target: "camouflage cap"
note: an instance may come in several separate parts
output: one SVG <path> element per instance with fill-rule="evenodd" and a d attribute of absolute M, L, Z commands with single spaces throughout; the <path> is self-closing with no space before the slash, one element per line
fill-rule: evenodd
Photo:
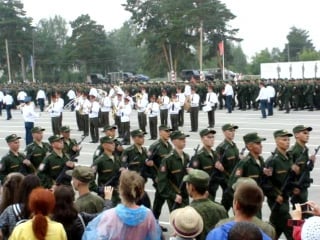
<path fill-rule="evenodd" d="M 63 126 L 60 128 L 60 132 L 70 132 L 70 127 L 68 126 Z"/>
<path fill-rule="evenodd" d="M 103 131 L 112 130 L 113 129 L 117 129 L 117 126 L 115 125 L 106 125 L 103 129 Z"/>
<path fill-rule="evenodd" d="M 140 129 L 136 129 L 138 130 L 134 130 L 130 132 L 132 138 L 133 137 L 140 136 L 144 136 L 145 134 L 145 132 Z"/>
<path fill-rule="evenodd" d="M 5 139 L 7 143 L 13 142 L 19 139 L 21 139 L 21 137 L 19 137 L 15 134 L 10 134 L 12 135 L 7 136 Z"/>
<path fill-rule="evenodd" d="M 67 169 L 66 174 L 73 177 L 82 182 L 87 183 L 88 183 L 94 179 L 94 173 L 93 169 L 87 166 L 79 166 L 81 165 L 77 166 L 72 170 L 68 170 Z"/>
<path fill-rule="evenodd" d="M 222 129 L 223 131 L 235 129 L 236 129 L 240 128 L 236 125 L 228 123 L 229 124 L 224 124 L 222 127 Z"/>
<path fill-rule="evenodd" d="M 63 139 L 63 137 L 59 135 L 52 135 L 54 136 L 50 136 L 48 139 L 49 142 L 52 143 Z"/>
<path fill-rule="evenodd" d="M 281 137 L 286 137 L 284 136 L 291 137 L 294 135 L 285 130 L 276 130 L 275 132 L 274 130 L 273 136 L 274 134 L 274 138 Z"/>
<path fill-rule="evenodd" d="M 207 186 L 209 185 L 209 181 L 210 177 L 208 173 L 202 170 L 195 169 L 191 169 L 188 173 L 188 174 L 183 177 L 183 181 L 186 182 L 190 183 L 196 186 Z"/>
<path fill-rule="evenodd" d="M 249 177 L 241 177 L 239 178 L 238 178 L 236 182 L 232 185 L 232 189 L 235 191 L 237 187 L 243 184 L 250 184 L 257 185 L 257 182 L 253 179 Z"/>
<path fill-rule="evenodd" d="M 45 129 L 41 127 L 37 126 L 35 128 L 34 126 L 31 130 L 31 133 L 39 133 L 45 131 Z"/>
<path fill-rule="evenodd" d="M 267 140 L 266 139 L 266 138 L 259 137 L 257 133 L 255 132 L 251 133 L 249 133 L 243 136 L 243 141 L 244 139 L 245 144 L 250 143 L 257 143 L 263 141 Z"/>
<path fill-rule="evenodd" d="M 205 136 L 211 133 L 214 134 L 216 134 L 216 131 L 212 129 L 208 128 L 201 130 L 200 133 L 200 137 L 201 137 Z"/>
<path fill-rule="evenodd" d="M 307 127 L 303 125 L 298 125 L 293 128 L 293 133 L 297 133 L 305 130 L 310 131 L 308 132 L 312 131 L 312 127 Z"/>
<path fill-rule="evenodd" d="M 166 125 L 161 125 L 157 128 L 160 130 L 167 131 L 172 131 L 172 129 L 171 129 Z"/>
<path fill-rule="evenodd" d="M 171 132 L 170 136 L 171 140 L 180 139 L 185 139 L 185 138 L 190 136 L 191 135 L 187 135 L 183 132 L 178 130 Z"/>
<path fill-rule="evenodd" d="M 116 141 L 113 137 L 109 136 L 105 136 L 105 137 L 100 138 L 100 142 L 101 144 L 106 143 L 114 143 Z"/>

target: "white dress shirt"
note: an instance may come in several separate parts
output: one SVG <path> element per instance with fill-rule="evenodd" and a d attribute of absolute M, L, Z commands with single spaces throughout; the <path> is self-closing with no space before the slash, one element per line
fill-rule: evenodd
<path fill-rule="evenodd" d="M 129 122 L 130 120 L 130 115 L 132 111 L 131 104 L 129 103 L 125 104 L 124 105 L 120 110 L 121 115 L 120 117 L 120 121 L 123 122 Z"/>
<path fill-rule="evenodd" d="M 150 102 L 147 107 L 147 112 L 149 117 L 157 117 L 159 113 L 160 110 L 159 105 L 158 103 L 154 102 Z"/>
<path fill-rule="evenodd" d="M 191 107 L 198 107 L 199 105 L 200 100 L 200 96 L 196 93 L 192 94 L 191 93 L 190 99 L 190 103 Z"/>
<path fill-rule="evenodd" d="M 96 101 L 95 101 L 91 102 L 91 104 L 89 114 L 89 118 L 98 118 L 99 113 L 100 109 L 100 104 Z"/>
<path fill-rule="evenodd" d="M 31 103 L 24 105 L 21 110 L 22 111 L 22 115 L 25 122 L 35 122 L 35 119 L 39 117 L 39 114 L 34 111 L 34 105 Z"/>
<path fill-rule="evenodd" d="M 228 96 L 232 95 L 230 96 L 234 96 L 234 92 L 232 87 L 228 82 L 225 86 L 223 93 L 224 95 Z"/>
<path fill-rule="evenodd" d="M 206 95 L 206 99 L 205 104 L 208 105 L 212 107 L 214 107 L 217 102 L 218 104 L 218 99 L 216 93 L 214 92 L 208 92 Z"/>
<path fill-rule="evenodd" d="M 269 100 L 269 95 L 267 89 L 265 87 L 261 87 L 260 90 L 258 97 L 257 96 L 256 101 L 261 100 Z"/>

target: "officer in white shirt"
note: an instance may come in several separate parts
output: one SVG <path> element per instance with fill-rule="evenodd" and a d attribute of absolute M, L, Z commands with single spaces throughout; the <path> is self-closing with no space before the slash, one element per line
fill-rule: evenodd
<path fill-rule="evenodd" d="M 209 109 L 211 110 L 207 111 L 208 118 L 208 122 L 209 124 L 208 128 L 214 128 L 215 124 L 215 106 L 218 102 L 218 99 L 216 94 L 213 90 L 213 86 L 209 85 L 207 88 L 208 91 L 206 95 L 205 106 Z"/>
<path fill-rule="evenodd" d="M 10 92 L 5 92 L 4 98 L 3 100 L 3 104 L 7 105 L 6 106 L 7 118 L 6 120 L 8 120 L 12 119 L 11 109 L 14 103 L 14 99 L 13 98 L 9 93 Z"/>
<path fill-rule="evenodd" d="M 61 122 L 61 103 L 59 103 L 58 95 L 54 94 L 51 98 L 51 103 L 48 107 L 47 110 L 49 113 L 51 117 L 51 122 L 53 135 L 58 135 L 60 134 Z"/>
<path fill-rule="evenodd" d="M 18 100 L 19 104 L 24 103 L 25 98 L 27 97 L 27 93 L 25 91 L 21 90 L 20 90 L 17 95 L 17 102 Z"/>
<path fill-rule="evenodd" d="M 150 134 L 151 136 L 150 140 L 156 140 L 157 138 L 158 131 L 157 126 L 158 116 L 160 111 L 159 104 L 155 101 L 157 96 L 153 95 L 150 98 L 150 102 L 147 106 L 146 112 L 148 117 L 149 123 Z"/>
<path fill-rule="evenodd" d="M 89 95 L 90 105 L 91 103 L 89 110 L 89 123 L 90 135 L 92 140 L 91 143 L 98 143 L 99 139 L 99 117 L 100 105 L 96 99 L 97 95 L 92 95 L 98 93 L 92 93 Z"/>
<path fill-rule="evenodd" d="M 111 98 L 107 95 L 103 95 L 100 101 L 101 110 L 100 119 L 100 126 L 104 127 L 108 125 L 110 125 L 109 116 L 109 112 L 110 112 L 112 107 L 112 103 Z"/>
<path fill-rule="evenodd" d="M 266 88 L 268 95 L 269 100 L 267 104 L 268 114 L 268 116 L 272 116 L 273 114 L 273 107 L 275 95 L 275 90 L 273 86 L 272 87 L 272 83 L 269 83 Z"/>
<path fill-rule="evenodd" d="M 196 92 L 196 87 L 194 86 L 193 85 L 191 89 L 190 102 L 190 116 L 191 128 L 191 132 L 197 132 L 198 130 L 198 119 L 199 109 L 200 97 Z"/>
<path fill-rule="evenodd" d="M 269 100 L 269 95 L 264 83 L 264 82 L 261 81 L 259 84 L 260 89 L 258 97 L 257 96 L 256 101 L 260 101 L 260 107 L 262 115 L 262 118 L 266 118 L 266 112 L 267 104 Z"/>
<path fill-rule="evenodd" d="M 31 97 L 27 96 L 24 100 L 24 104 L 22 104 L 22 109 L 21 107 L 22 115 L 24 120 L 25 126 L 25 142 L 26 146 L 33 142 L 32 132 L 31 131 L 34 126 L 35 120 L 35 119 L 39 117 L 39 114 L 34 111 L 34 104 L 30 101 L 32 100 Z"/>
<path fill-rule="evenodd" d="M 161 125 L 168 125 L 168 111 L 170 102 L 170 98 L 167 95 L 167 91 L 164 89 L 162 89 L 161 94 L 162 92 L 162 96 L 160 96 L 158 100 L 159 100 L 160 110 L 160 119 Z"/>
<path fill-rule="evenodd" d="M 121 117 L 120 118 L 122 131 L 123 135 L 122 136 L 123 138 L 122 145 L 130 145 L 130 115 L 132 111 L 132 108 L 130 102 L 131 98 L 127 96 L 124 100 L 124 104 L 122 108 L 120 110 Z"/>
<path fill-rule="evenodd" d="M 40 111 L 43 112 L 44 110 L 46 95 L 44 90 L 40 89 L 37 92 L 36 99 L 40 108 Z"/>
<path fill-rule="evenodd" d="M 67 96 L 69 100 L 69 102 L 72 101 L 74 101 L 75 97 L 76 99 L 76 94 L 74 90 L 72 89 L 71 89 L 67 92 Z M 75 107 L 73 103 L 71 106 L 71 111 L 74 111 L 75 109 Z"/>
<path fill-rule="evenodd" d="M 184 106 L 186 101 L 186 97 L 184 93 L 182 93 L 182 89 L 181 86 L 177 86 L 177 98 L 180 104 L 180 108 L 178 116 L 179 125 L 181 128 L 184 124 Z"/>
<path fill-rule="evenodd" d="M 180 103 L 177 98 L 177 96 L 176 94 L 172 94 L 172 98 L 169 107 L 169 113 L 171 124 L 172 131 L 178 130 L 179 122 L 179 111 L 181 107 L 180 108 Z"/>
<path fill-rule="evenodd" d="M 234 93 L 233 88 L 229 82 L 228 80 L 225 84 L 224 91 L 223 90 L 223 95 L 227 96 L 226 97 L 226 105 L 228 112 L 228 113 L 232 113 L 232 108 Z"/>
<path fill-rule="evenodd" d="M 137 95 L 136 93 L 136 99 L 135 106 L 138 114 L 138 118 L 139 128 L 140 129 L 146 133 L 147 117 L 146 113 L 146 109 L 148 104 L 149 103 L 147 98 L 142 94 L 138 93 Z"/>

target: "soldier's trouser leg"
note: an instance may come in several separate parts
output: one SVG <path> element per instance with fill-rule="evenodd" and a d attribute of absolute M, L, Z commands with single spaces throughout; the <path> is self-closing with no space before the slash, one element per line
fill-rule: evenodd
<path fill-rule="evenodd" d="M 164 109 L 160 110 L 160 117 L 161 125 L 166 125 L 167 127 L 168 123 L 168 109 Z"/>
<path fill-rule="evenodd" d="M 215 110 L 213 106 L 212 109 L 212 110 L 208 112 L 208 121 L 209 127 L 213 128 L 215 124 Z"/>
<path fill-rule="evenodd" d="M 183 126 L 184 124 L 184 108 L 182 107 L 183 108 L 179 110 L 179 126 Z"/>
<path fill-rule="evenodd" d="M 232 189 L 228 189 L 224 191 L 222 197 L 221 204 L 223 205 L 227 212 L 229 211 L 233 204 L 233 191 Z"/>
<path fill-rule="evenodd" d="M 146 118 L 146 114 L 143 112 L 138 112 L 138 119 L 139 127 L 142 131 L 146 132 L 146 127 L 147 123 Z"/>
<path fill-rule="evenodd" d="M 155 219 L 159 219 L 161 212 L 162 207 L 165 201 L 165 199 L 160 195 L 158 191 L 156 191 L 155 194 L 153 205 L 153 213 L 155 217 Z"/>
<path fill-rule="evenodd" d="M 87 136 L 89 135 L 89 119 L 88 114 L 84 114 L 83 116 L 82 114 L 83 123 L 83 127 L 84 135 Z"/>
<path fill-rule="evenodd" d="M 216 193 L 219 187 L 219 184 L 215 182 L 216 183 L 209 183 L 209 186 L 208 191 L 210 195 L 209 194 L 209 199 L 213 201 L 215 201 L 216 195 Z"/>
<path fill-rule="evenodd" d="M 101 112 L 100 125 L 101 127 L 105 127 L 105 126 L 109 125 L 109 112 Z"/>
<path fill-rule="evenodd" d="M 94 118 L 90 118 L 90 135 L 93 142 L 98 142 L 99 140 L 99 121 L 98 117 Z"/>
<path fill-rule="evenodd" d="M 284 234 L 288 240 L 293 240 L 292 235 L 292 228 L 288 227 L 287 224 L 288 219 L 292 219 L 289 213 L 289 202 L 284 200 L 283 204 L 279 205 L 277 204 L 273 211 L 271 213 L 270 218 L 270 222 L 274 227 L 276 231 L 277 239 L 280 238 L 281 234 L 284 233 Z M 271 209 L 274 204 L 274 201 L 268 200 L 268 204 L 270 208 Z"/>
<path fill-rule="evenodd" d="M 157 119 L 159 118 L 155 117 L 149 117 L 149 121 L 150 135 L 152 139 L 156 139 L 157 137 Z"/>
<path fill-rule="evenodd" d="M 127 144 L 128 146 L 130 143 L 130 122 L 122 122 L 121 124 L 123 131 L 123 142 Z"/>
<path fill-rule="evenodd" d="M 178 130 L 178 114 L 170 114 L 171 128 L 174 130 Z"/>
<path fill-rule="evenodd" d="M 263 119 L 264 118 L 266 118 L 266 114 L 267 100 L 260 100 L 260 106 Z"/>
<path fill-rule="evenodd" d="M 53 135 L 59 135 L 60 133 L 59 125 L 60 117 L 51 117 L 51 122 Z"/>
<path fill-rule="evenodd" d="M 75 114 L 76 114 L 76 119 L 78 130 L 83 131 L 83 124 L 82 124 L 80 112 L 77 110 Z"/>
<path fill-rule="evenodd" d="M 149 197 L 147 193 L 148 192 L 144 192 L 144 194 L 142 198 L 137 202 L 137 205 L 143 205 L 148 208 L 150 209 L 151 207 L 151 202 Z"/>
<path fill-rule="evenodd" d="M 182 203 L 180 204 L 176 203 L 172 200 L 171 199 L 167 199 L 167 204 L 170 212 L 171 212 L 176 209 L 185 207 L 185 206 L 189 205 L 189 203 L 188 198 L 186 198 L 182 197 Z"/>

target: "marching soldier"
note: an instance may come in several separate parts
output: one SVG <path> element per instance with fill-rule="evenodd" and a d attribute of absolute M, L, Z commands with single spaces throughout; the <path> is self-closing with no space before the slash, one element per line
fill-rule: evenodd
<path fill-rule="evenodd" d="M 186 144 L 186 137 L 190 137 L 189 136 L 180 131 L 174 131 L 170 134 L 170 138 L 174 146 L 174 150 L 167 156 L 163 159 L 160 168 L 158 175 L 158 190 L 160 194 L 163 199 L 167 200 L 168 207 L 170 212 L 177 208 L 183 207 L 189 204 L 189 199 L 187 191 L 185 186 L 183 186 L 183 178 L 187 173 L 186 167 L 189 161 L 189 155 L 184 152 L 183 150 Z"/>
<path fill-rule="evenodd" d="M 254 179 L 260 186 L 260 181 L 262 174 L 263 169 L 265 165 L 264 164 L 264 159 L 260 156 L 262 152 L 262 146 L 261 142 L 266 140 L 266 138 L 259 137 L 257 133 L 249 133 L 244 135 L 243 139 L 248 150 L 249 154 L 241 160 L 237 164 L 230 176 L 228 184 L 228 189 L 223 193 L 222 200 L 222 204 L 225 208 L 228 211 L 232 205 L 233 197 L 233 192 L 232 187 L 234 183 L 236 183 L 237 179 L 241 177 L 248 177 Z M 260 217 L 262 216 L 257 216 Z"/>
<path fill-rule="evenodd" d="M 63 152 L 67 154 L 71 158 L 76 155 L 80 151 L 80 147 L 75 139 L 70 138 L 70 131 L 71 131 L 69 126 L 63 126 L 60 128 L 60 132 L 63 138 L 64 147 L 63 148 Z"/>
<path fill-rule="evenodd" d="M 148 173 L 151 177 L 154 183 L 155 184 L 153 184 L 156 190 L 155 195 L 153 206 L 153 212 L 156 219 L 158 220 L 160 216 L 162 207 L 165 201 L 165 199 L 161 196 L 157 185 L 158 183 L 158 176 L 159 168 L 163 158 L 167 155 L 172 151 L 172 146 L 169 141 L 170 137 L 170 133 L 171 129 L 164 125 L 161 125 L 158 127 L 159 131 L 160 138 L 152 144 L 150 146 L 148 152 L 148 159 L 147 164 L 148 166 L 147 171 Z M 162 227 L 163 232 L 168 230 Z"/>
<path fill-rule="evenodd" d="M 9 152 L 3 157 L 2 157 L 0 165 L 0 179 L 2 183 L 4 179 L 9 173 L 14 172 L 20 172 L 25 175 L 29 174 L 34 172 L 34 168 L 31 163 L 23 154 L 19 152 L 20 142 L 21 137 L 19 137 L 15 134 L 11 134 L 5 138 L 7 143 L 9 147 Z"/>
<path fill-rule="evenodd" d="M 105 125 L 103 132 L 105 135 L 106 136 L 110 136 L 114 139 L 115 143 L 115 150 L 113 154 L 118 157 L 120 157 L 123 151 L 124 150 L 122 145 L 120 141 L 119 140 L 115 138 L 117 126 L 115 125 L 107 125 L 106 127 Z M 95 151 L 93 157 L 93 161 L 98 157 L 104 153 L 102 152 L 104 152 L 102 147 L 100 143 Z"/>
<path fill-rule="evenodd" d="M 289 149 L 289 154 L 292 159 L 293 163 L 299 170 L 299 174 L 296 175 L 294 180 L 296 183 L 297 188 L 293 192 L 291 199 L 291 202 L 294 207 L 296 203 L 304 203 L 308 201 L 308 189 L 312 181 L 310 177 L 310 171 L 312 171 L 313 166 L 308 166 L 309 159 L 314 163 L 315 159 L 315 155 L 311 155 L 309 158 L 309 150 L 306 144 L 308 143 L 310 132 L 312 131 L 312 127 L 307 127 L 302 125 L 298 125 L 293 128 L 293 133 L 296 140 L 295 144 Z M 300 185 L 299 183 L 303 172 L 305 172 L 304 179 L 303 178 Z"/>
<path fill-rule="evenodd" d="M 29 159 L 35 168 L 37 170 L 39 166 L 43 160 L 51 151 L 51 146 L 47 143 L 42 141 L 43 139 L 43 132 L 46 130 L 40 127 L 35 127 L 30 131 L 32 132 L 33 142 L 28 145 L 27 146 L 25 151 L 26 153 L 27 159 Z"/>
<path fill-rule="evenodd" d="M 121 166 L 124 168 L 128 168 L 129 170 L 138 172 L 143 178 L 144 176 L 145 181 L 147 181 L 148 175 L 147 170 L 147 166 L 145 166 L 149 163 L 146 161 L 148 159 L 147 150 L 144 146 L 143 148 L 144 140 L 144 136 L 145 134 L 143 130 L 139 129 L 135 130 L 134 130 L 130 133 L 133 141 L 133 145 L 130 146 L 123 151 L 121 158 Z M 145 206 L 149 208 L 151 207 L 150 199 L 149 198 L 147 194 L 145 193 L 143 198 L 141 199 L 141 203 Z"/>
<path fill-rule="evenodd" d="M 98 188 L 94 189 L 100 194 L 104 191 L 99 191 L 99 189 L 104 189 L 104 186 L 109 185 L 115 188 L 112 198 L 113 204 L 115 205 L 120 202 L 119 195 L 116 188 L 118 187 L 118 182 L 120 175 L 121 162 L 118 157 L 113 154 L 115 150 L 115 139 L 110 136 L 105 136 L 100 138 L 100 142 L 103 149 L 103 154 L 94 160 L 92 167 L 94 171 L 98 176 L 97 182 Z"/>
<path fill-rule="evenodd" d="M 223 134 L 225 138 L 224 139 L 216 148 L 216 152 L 218 155 L 218 160 L 220 164 L 221 162 L 221 177 L 216 180 L 218 180 L 216 184 L 216 192 L 220 184 L 223 192 L 226 190 L 230 175 L 240 160 L 239 155 L 239 150 L 236 144 L 233 140 L 234 140 L 235 134 L 236 129 L 239 127 L 233 124 L 227 123 L 222 126 L 222 128 Z"/>
<path fill-rule="evenodd" d="M 57 185 L 61 184 L 71 186 L 71 178 L 66 176 L 65 171 L 74 168 L 75 164 L 74 162 L 70 161 L 69 157 L 63 151 L 63 138 L 59 135 L 54 135 L 48 138 L 50 144 L 52 148 L 52 152 L 44 159 L 40 165 L 38 171 L 39 169 L 38 175 L 41 181 L 41 185 L 46 188 L 51 189 L 53 185 L 57 184 Z"/>
<path fill-rule="evenodd" d="M 219 185 L 218 181 L 213 181 L 214 177 L 213 175 L 217 175 L 217 171 L 223 171 L 222 166 L 220 162 L 218 162 L 218 156 L 216 152 L 212 149 L 214 145 L 214 136 L 217 132 L 213 129 L 207 128 L 200 131 L 200 135 L 203 146 L 198 153 L 196 157 L 196 161 L 192 162 L 190 167 L 202 170 L 208 173 L 210 177 L 209 186 L 208 191 L 210 195 L 209 198 L 213 201 L 215 201 L 216 192 Z"/>
<path fill-rule="evenodd" d="M 268 179 L 268 190 L 264 192 L 268 198 L 268 204 L 271 210 L 270 223 L 275 227 L 277 238 L 278 239 L 283 232 L 287 239 L 292 239 L 292 228 L 288 228 L 287 225 L 288 219 L 290 219 L 289 208 L 289 194 L 291 193 L 292 189 L 290 182 L 291 167 L 293 171 L 297 171 L 297 168 L 293 165 L 292 167 L 292 160 L 287 153 L 287 151 L 290 145 L 290 138 L 294 135 L 284 130 L 278 130 L 273 133 L 276 143 L 276 148 L 273 154 L 266 162 L 266 169 L 264 172 Z"/>

